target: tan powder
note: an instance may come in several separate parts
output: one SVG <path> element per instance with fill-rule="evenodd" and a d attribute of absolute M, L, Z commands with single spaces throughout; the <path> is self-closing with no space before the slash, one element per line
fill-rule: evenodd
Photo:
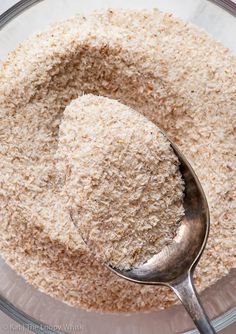
<path fill-rule="evenodd" d="M 60 125 L 59 139 L 57 155 L 58 162 L 57 167 L 63 184 L 62 195 L 71 214 L 72 218 L 85 242 L 98 259 L 120 269 L 129 269 L 140 265 L 148 260 L 160 251 L 173 240 L 184 212 L 183 203 L 183 182 L 178 168 L 179 162 L 167 139 L 157 127 L 145 117 L 126 106 L 112 99 L 90 95 L 85 95 L 73 101 L 66 109 Z"/>
<path fill-rule="evenodd" d="M 1 195 L 0 253 L 7 263 L 36 287 L 57 298 L 77 307 L 113 312 L 129 312 L 165 308 L 177 302 L 172 292 L 168 288 L 135 285 L 117 277 L 95 260 L 78 234 L 60 194 L 63 184 L 59 184 L 55 156 L 58 144 L 58 130 L 65 107 L 73 100 L 84 93 L 103 95 L 118 100 L 141 113 L 165 130 L 170 138 L 177 143 L 194 168 L 204 188 L 210 205 L 211 229 L 207 246 L 196 272 L 196 283 L 200 291 L 213 284 L 235 267 L 236 225 L 235 124 L 236 116 L 236 59 L 229 51 L 198 28 L 158 11 L 108 11 L 95 12 L 85 17 L 79 15 L 65 22 L 59 23 L 25 42 L 12 52 L 0 68 L 0 127 L 1 155 L 0 164 L 1 176 L 0 183 Z"/>

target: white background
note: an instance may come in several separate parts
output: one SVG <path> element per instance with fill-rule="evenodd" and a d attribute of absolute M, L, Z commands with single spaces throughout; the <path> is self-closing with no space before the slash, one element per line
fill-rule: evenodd
<path fill-rule="evenodd" d="M 5 315 L 0 310 L 0 334 L 26 334 L 30 334 L 30 332 L 23 328 Z M 0 14 L 6 10 L 17 2 L 17 0 L 0 0 Z M 235 324 L 220 332 L 219 334 L 235 334 L 236 332 L 236 324 Z M 128 1 L 126 0 L 120 0 L 121 5 L 120 5 L 122 8 L 122 1 Z M 77 0 L 80 1 L 85 1 L 83 0 Z M 159 334 L 161 333 L 156 333 Z"/>

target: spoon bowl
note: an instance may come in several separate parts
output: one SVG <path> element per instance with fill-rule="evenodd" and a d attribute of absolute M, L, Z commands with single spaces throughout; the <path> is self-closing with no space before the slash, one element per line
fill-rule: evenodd
<path fill-rule="evenodd" d="M 181 153 L 175 144 L 171 143 L 172 148 L 180 161 L 180 169 L 185 185 L 184 204 L 185 215 L 182 220 L 176 236 L 171 244 L 165 247 L 161 251 L 140 267 L 129 270 L 119 270 L 108 265 L 109 268 L 121 276 L 136 282 L 138 283 L 159 284 L 164 284 L 173 282 L 181 276 L 186 275 L 188 271 L 196 265 L 203 251 L 206 244 L 209 231 L 209 211 L 206 198 L 200 183 L 194 171 L 188 162 Z"/>

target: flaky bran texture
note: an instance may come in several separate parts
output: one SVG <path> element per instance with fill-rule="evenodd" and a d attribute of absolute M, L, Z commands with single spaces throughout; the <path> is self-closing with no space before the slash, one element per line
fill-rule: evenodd
<path fill-rule="evenodd" d="M 1 179 L 1 198 L 0 251 L 3 258 L 31 284 L 50 295 L 77 307 L 112 312 L 131 312 L 165 308 L 177 302 L 172 293 L 168 288 L 136 285 L 118 278 L 97 262 L 81 239 L 59 195 L 60 184 L 56 170 L 56 153 L 58 145 L 58 130 L 65 107 L 73 100 L 84 93 L 91 93 L 116 99 L 140 112 L 165 131 L 180 148 L 192 164 L 204 188 L 210 205 L 211 229 L 207 246 L 196 272 L 196 284 L 201 291 L 228 273 L 235 264 L 236 226 L 235 124 L 236 104 L 236 59 L 230 52 L 204 32 L 192 25 L 158 11 L 140 11 L 108 10 L 93 13 L 85 17 L 79 15 L 62 23 L 55 24 L 49 30 L 31 38 L 13 51 L 1 65 L 0 74 L 0 98 L 1 118 L 0 125 L 1 157 L 0 161 Z"/>
<path fill-rule="evenodd" d="M 127 269 L 140 266 L 172 242 L 184 214 L 183 201 L 184 185 L 179 169 L 179 161 L 172 149 L 168 140 L 156 125 L 148 120 L 145 116 L 114 100 L 104 97 L 89 94 L 72 101 L 65 111 L 60 125 L 58 141 L 58 149 L 56 154 L 58 174 L 63 185 L 60 195 L 71 214 L 72 220 L 86 244 L 98 260 L 109 264 L 120 269 Z"/>

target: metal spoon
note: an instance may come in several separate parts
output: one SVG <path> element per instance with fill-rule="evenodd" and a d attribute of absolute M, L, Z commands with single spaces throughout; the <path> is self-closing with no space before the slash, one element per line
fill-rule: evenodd
<path fill-rule="evenodd" d="M 178 234 L 170 245 L 165 247 L 162 251 L 152 257 L 148 262 L 137 268 L 126 271 L 111 267 L 108 263 L 106 266 L 113 272 L 119 276 L 135 283 L 155 285 L 164 285 L 169 287 L 175 292 L 194 322 L 200 333 L 205 334 L 214 334 L 215 332 L 201 304 L 193 283 L 193 272 L 200 258 L 206 244 L 208 236 L 210 223 L 208 206 L 206 198 L 200 183 L 191 166 L 175 144 L 170 141 L 172 147 L 180 162 L 180 170 L 185 183 L 185 192 L 184 203 L 185 215 L 181 223 Z"/>
<path fill-rule="evenodd" d="M 178 158 L 180 163 L 180 169 L 185 185 L 184 208 L 185 214 L 178 229 L 177 234 L 172 243 L 165 247 L 158 253 L 145 263 L 139 267 L 128 270 L 122 270 L 112 267 L 109 263 L 105 263 L 106 267 L 119 276 L 132 282 L 141 284 L 156 285 L 164 285 L 170 287 L 176 294 L 188 312 L 201 334 L 214 334 L 215 332 L 201 304 L 193 283 L 193 273 L 207 242 L 210 222 L 209 211 L 206 198 L 200 183 L 194 171 L 186 159 L 173 142 L 168 138 L 170 142 L 171 146 Z M 75 213 L 71 212 L 71 219 L 75 222 Z M 83 238 L 83 233 L 79 233 L 86 244 L 88 242 Z M 166 133 L 162 131 L 166 137 Z"/>

